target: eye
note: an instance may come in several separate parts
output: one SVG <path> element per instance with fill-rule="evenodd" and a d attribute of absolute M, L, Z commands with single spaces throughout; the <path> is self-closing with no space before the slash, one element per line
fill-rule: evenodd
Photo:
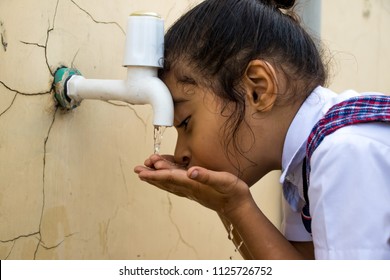
<path fill-rule="evenodd" d="M 182 128 L 187 129 L 188 124 L 190 119 L 191 119 L 191 116 L 189 116 L 183 120 L 177 127 L 178 128 Z"/>

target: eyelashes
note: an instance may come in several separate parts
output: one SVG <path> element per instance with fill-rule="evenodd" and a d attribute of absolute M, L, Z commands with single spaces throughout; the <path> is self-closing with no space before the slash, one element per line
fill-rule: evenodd
<path fill-rule="evenodd" d="M 183 120 L 177 127 L 178 128 L 182 128 L 187 129 L 189 121 L 190 121 L 191 117 L 192 116 L 189 116 Z"/>

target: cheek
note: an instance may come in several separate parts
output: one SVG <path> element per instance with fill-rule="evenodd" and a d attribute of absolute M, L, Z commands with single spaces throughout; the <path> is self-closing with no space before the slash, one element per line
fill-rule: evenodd
<path fill-rule="evenodd" d="M 195 136 L 192 138 L 191 145 L 191 165 L 201 166 L 205 168 L 217 171 L 232 171 L 231 165 L 229 161 L 226 156 L 225 149 L 218 133 L 219 129 L 208 129 L 203 131 L 200 133 L 194 133 Z"/>

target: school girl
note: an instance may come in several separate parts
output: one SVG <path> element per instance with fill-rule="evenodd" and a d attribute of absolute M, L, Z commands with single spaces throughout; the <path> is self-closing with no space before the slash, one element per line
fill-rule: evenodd
<path fill-rule="evenodd" d="M 174 156 L 153 155 L 134 169 L 140 179 L 177 195 L 187 197 L 217 212 L 228 229 L 233 229 L 234 241 L 245 259 L 390 259 L 390 97 L 376 93 L 358 93 L 351 90 L 338 94 L 325 87 L 327 76 L 319 48 L 300 25 L 292 9 L 295 1 L 227 0 L 206 0 L 181 17 L 168 31 L 165 38 L 165 64 L 160 76 L 170 89 L 175 105 L 175 125 L 178 135 Z M 271 170 L 282 170 L 281 180 L 285 205 L 282 232 L 275 228 L 257 206 L 248 188 Z"/>

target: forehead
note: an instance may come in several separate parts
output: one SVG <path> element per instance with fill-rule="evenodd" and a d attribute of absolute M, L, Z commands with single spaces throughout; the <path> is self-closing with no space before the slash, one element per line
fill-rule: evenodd
<path fill-rule="evenodd" d="M 216 94 L 215 82 L 202 76 L 196 67 L 192 67 L 186 63 L 181 62 L 171 65 L 169 70 L 165 71 L 161 78 L 165 82 L 169 89 L 171 93 L 173 100 L 175 104 L 195 99 L 198 100 L 209 100 L 205 103 L 213 102 L 221 103 L 222 98 Z"/>
<path fill-rule="evenodd" d="M 187 66 L 183 64 L 176 64 L 167 71 L 165 71 L 161 78 L 166 84 L 170 90 L 174 101 L 180 97 L 184 95 L 188 95 L 190 90 L 199 87 L 199 83 L 200 79 L 198 75 L 196 75 L 194 70 Z"/>

